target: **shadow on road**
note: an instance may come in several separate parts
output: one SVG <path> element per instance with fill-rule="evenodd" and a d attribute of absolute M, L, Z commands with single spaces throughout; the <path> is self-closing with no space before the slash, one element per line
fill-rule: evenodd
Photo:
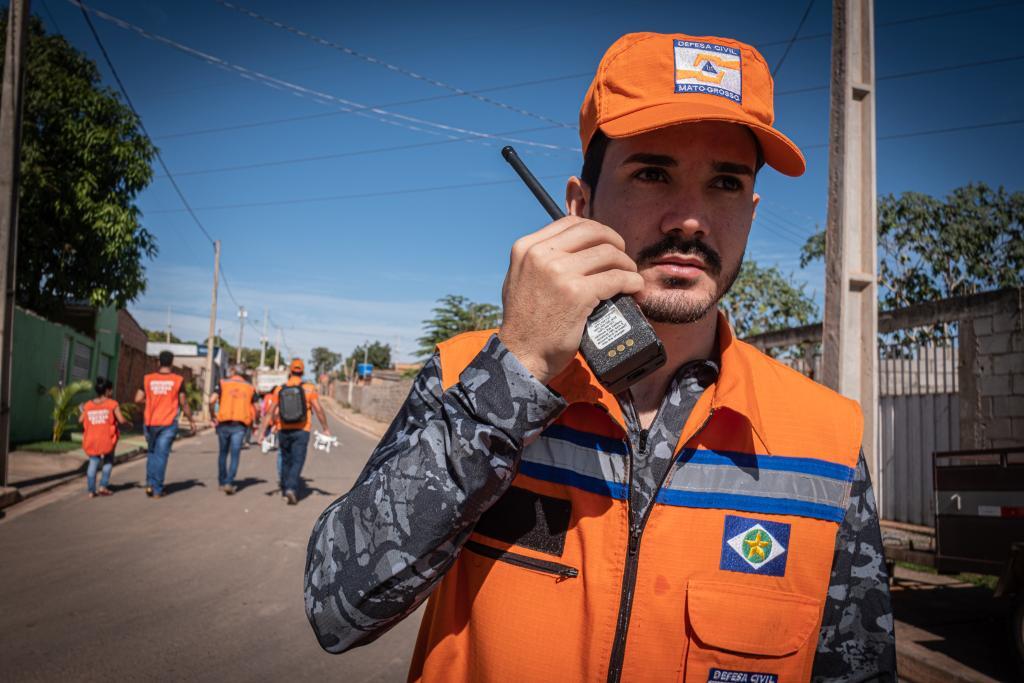
<path fill-rule="evenodd" d="M 197 486 L 206 488 L 206 484 L 196 478 L 183 481 L 170 483 L 165 485 L 163 491 L 164 495 L 170 495 L 190 489 Z"/>
<path fill-rule="evenodd" d="M 898 579 L 894 582 L 892 595 L 895 618 L 936 636 L 935 640 L 920 641 L 920 645 L 945 655 L 981 673 L 999 680 L 1013 680 L 1015 668 L 1011 655 L 1012 646 L 1009 634 L 1009 607 L 1006 600 L 995 599 L 988 588 L 961 583 L 945 586 L 940 586 Z"/>
<path fill-rule="evenodd" d="M 267 483 L 267 480 L 255 477 L 247 477 L 233 482 L 238 492 L 240 492 L 248 487 L 260 484 Z"/>
<path fill-rule="evenodd" d="M 314 480 L 303 477 L 301 481 L 300 489 L 297 494 L 298 499 L 301 501 L 314 494 L 322 496 L 336 496 L 337 494 L 309 485 Z"/>
<path fill-rule="evenodd" d="M 130 489 L 141 488 L 140 484 L 136 482 L 128 482 L 130 483 L 114 484 L 108 485 L 108 489 L 113 492 L 116 493 Z"/>

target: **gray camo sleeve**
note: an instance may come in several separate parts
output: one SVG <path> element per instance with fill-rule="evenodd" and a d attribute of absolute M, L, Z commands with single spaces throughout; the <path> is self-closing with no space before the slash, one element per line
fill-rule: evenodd
<path fill-rule="evenodd" d="M 515 474 L 521 452 L 564 408 L 566 402 L 534 378 L 494 335 L 451 388 L 443 392 L 439 359 L 436 353 L 418 375 L 406 401 L 351 490 L 328 507 L 315 524 L 307 551 L 305 578 L 305 610 L 321 646 L 330 653 L 338 653 L 371 642 L 415 610 L 449 569 L 480 516 L 505 492 Z"/>
<path fill-rule="evenodd" d="M 853 482 L 847 512 L 838 532 L 829 588 L 812 675 L 814 683 L 868 683 L 896 681 L 896 659 L 893 617 L 887 573 L 876 505 L 865 460 L 861 452 Z"/>

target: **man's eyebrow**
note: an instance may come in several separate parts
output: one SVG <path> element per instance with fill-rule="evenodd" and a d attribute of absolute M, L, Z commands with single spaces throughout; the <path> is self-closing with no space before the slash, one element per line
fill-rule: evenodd
<path fill-rule="evenodd" d="M 737 174 L 742 175 L 754 176 L 754 172 L 752 168 L 744 164 L 729 162 L 713 162 L 713 168 L 716 172 Z"/>
<path fill-rule="evenodd" d="M 637 163 L 657 166 L 674 167 L 678 165 L 676 159 L 670 156 L 643 152 L 639 152 L 631 155 L 622 162 L 622 166 L 632 163 Z"/>

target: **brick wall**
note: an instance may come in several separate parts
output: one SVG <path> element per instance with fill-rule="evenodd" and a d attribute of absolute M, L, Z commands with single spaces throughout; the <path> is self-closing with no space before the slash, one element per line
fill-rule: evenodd
<path fill-rule="evenodd" d="M 961 448 L 994 448 L 1019 445 L 1024 445 L 1024 303 L 1019 289 L 1015 296 L 1006 297 L 999 310 L 975 317 L 961 323 L 960 394 Z"/>

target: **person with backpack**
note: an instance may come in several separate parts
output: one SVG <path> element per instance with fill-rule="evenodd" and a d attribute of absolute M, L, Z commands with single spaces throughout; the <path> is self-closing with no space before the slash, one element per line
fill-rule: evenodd
<path fill-rule="evenodd" d="M 230 375 L 220 381 L 219 386 L 210 397 L 211 410 L 216 405 L 217 433 L 219 445 L 218 468 L 218 485 L 228 496 L 238 491 L 234 481 L 238 471 L 240 454 L 246 435 L 251 429 L 254 413 L 253 403 L 257 400 L 255 389 L 243 376 L 243 368 L 237 365 L 232 367 Z M 230 463 L 227 462 L 230 451 Z"/>
<path fill-rule="evenodd" d="M 311 410 L 316 413 L 323 433 L 331 435 L 316 387 L 312 383 L 303 381 L 304 362 L 297 358 L 291 361 L 289 368 L 290 376 L 286 383 L 274 389 L 274 404 L 270 414 L 266 415 L 259 433 L 264 433 L 269 423 L 278 423 L 278 444 L 281 467 L 280 473 L 282 494 L 290 506 L 298 502 L 297 492 L 301 481 L 301 473 L 305 460 L 309 443 L 311 423 Z"/>
<path fill-rule="evenodd" d="M 114 458 L 114 454 L 119 435 L 118 425 L 127 424 L 118 404 L 112 397 L 113 385 L 107 378 L 99 377 L 95 381 L 96 397 L 80 405 L 79 423 L 83 425 L 83 450 L 89 458 L 87 473 L 87 485 L 90 498 L 113 495 L 108 486 Z M 96 488 L 96 476 L 102 460 L 102 473 L 99 489 Z"/>
<path fill-rule="evenodd" d="M 144 431 L 147 443 L 146 495 L 153 498 L 163 498 L 163 488 L 167 465 L 172 445 L 178 431 L 178 416 L 183 413 L 189 422 L 191 430 L 195 432 L 195 423 L 184 392 L 184 378 L 173 371 L 173 353 L 165 350 L 159 354 L 159 370 L 144 376 L 143 387 L 136 392 L 135 403 L 145 402 L 144 421 Z"/>

